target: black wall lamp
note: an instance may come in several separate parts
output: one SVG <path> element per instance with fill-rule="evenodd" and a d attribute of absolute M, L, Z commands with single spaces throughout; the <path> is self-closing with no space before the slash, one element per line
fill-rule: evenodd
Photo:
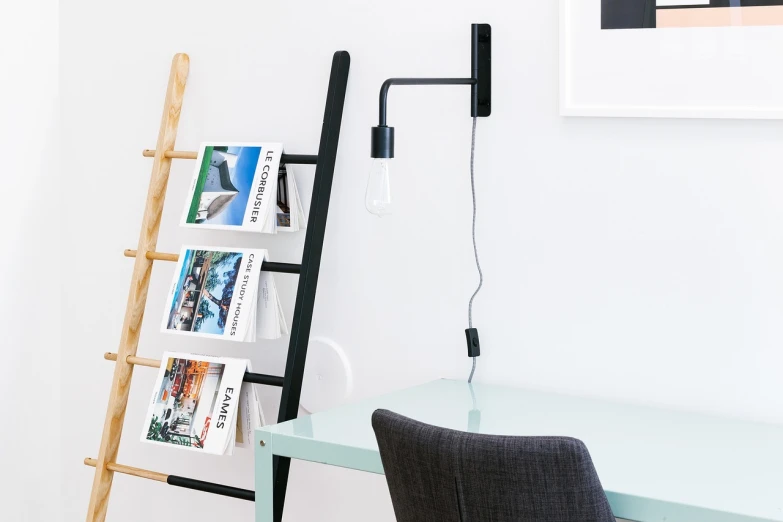
<path fill-rule="evenodd" d="M 390 186 L 389 167 L 390 160 L 394 157 L 394 128 L 387 125 L 387 102 L 389 88 L 394 85 L 467 85 L 471 86 L 470 109 L 473 125 L 470 165 L 471 183 L 473 198 L 473 222 L 472 233 L 475 258 L 480 280 L 477 288 L 470 299 L 468 306 L 468 328 L 465 332 L 469 357 L 473 357 L 473 364 L 468 383 L 472 381 L 476 366 L 476 357 L 481 354 L 478 332 L 472 325 L 472 304 L 483 283 L 483 276 L 479 263 L 475 232 L 476 214 L 476 206 L 473 163 L 474 158 L 476 119 L 480 117 L 488 117 L 491 113 L 491 26 L 487 24 L 471 24 L 471 75 L 466 78 L 390 78 L 383 83 L 380 90 L 379 107 L 379 125 L 371 129 L 371 155 L 373 159 L 365 197 L 365 206 L 369 212 L 380 217 L 391 213 L 392 205 Z"/>
<path fill-rule="evenodd" d="M 365 204 L 368 211 L 380 217 L 392 213 L 389 173 L 390 160 L 394 157 L 394 127 L 387 126 L 387 102 L 389 88 L 394 85 L 467 85 L 471 86 L 470 112 L 472 117 L 488 117 L 491 112 L 491 26 L 487 24 L 471 24 L 471 76 L 466 78 L 390 78 L 383 83 L 380 90 L 379 109 L 379 125 L 371 129 L 371 155 L 373 159 L 366 193 Z"/>

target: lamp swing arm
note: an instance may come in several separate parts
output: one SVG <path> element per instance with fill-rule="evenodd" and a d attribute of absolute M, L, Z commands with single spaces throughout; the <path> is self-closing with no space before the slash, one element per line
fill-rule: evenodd
<path fill-rule="evenodd" d="M 388 78 L 381 86 L 379 98 L 379 126 L 387 126 L 387 104 L 389 88 L 394 85 L 476 85 L 479 82 L 477 78 Z"/>
<path fill-rule="evenodd" d="M 471 85 L 470 110 L 471 117 L 488 117 L 491 113 L 491 26 L 487 24 L 471 24 L 471 64 L 470 77 L 464 78 L 391 78 L 384 81 L 380 89 L 379 102 L 379 125 L 371 129 L 371 157 L 378 159 L 390 159 L 394 157 L 394 128 L 387 125 L 387 111 L 388 93 L 391 86 L 396 85 Z"/>

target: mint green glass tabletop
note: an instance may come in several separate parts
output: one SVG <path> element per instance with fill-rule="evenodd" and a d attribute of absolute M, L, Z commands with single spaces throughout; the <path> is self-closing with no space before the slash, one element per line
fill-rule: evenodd
<path fill-rule="evenodd" d="M 544 392 L 447 380 L 440 380 L 260 429 L 256 433 L 256 522 L 273 522 L 272 456 L 276 455 L 377 473 L 384 473 L 370 421 L 372 412 L 381 407 L 426 423 L 452 429 L 497 435 L 559 435 L 579 438 L 587 445 L 616 517 L 643 522 L 738 522 L 783 521 L 783 425 L 757 423 L 725 418 Z"/>

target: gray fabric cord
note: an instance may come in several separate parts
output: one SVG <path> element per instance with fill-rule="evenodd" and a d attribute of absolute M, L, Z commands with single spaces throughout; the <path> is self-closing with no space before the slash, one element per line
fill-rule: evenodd
<path fill-rule="evenodd" d="M 476 366 L 476 357 L 472 357 L 472 367 L 468 380 L 469 385 L 471 382 L 472 384 L 472 379 L 475 372 Z"/>
<path fill-rule="evenodd" d="M 385 410 L 377 410 L 371 417 L 397 522 L 616 522 L 587 448 L 582 441 L 568 437 L 546 436 L 542 437 L 502 436 L 462 432 L 428 425 Z"/>
<path fill-rule="evenodd" d="M 472 236 L 474 253 L 476 264 L 480 279 L 478 286 L 470 299 L 468 312 L 469 318 L 469 328 L 473 328 L 472 317 L 472 308 L 474 299 L 482 287 L 483 283 L 483 274 L 480 266 L 476 242 L 476 198 L 474 172 L 475 146 L 476 128 L 477 118 L 473 116 L 472 129 L 470 165 L 470 171 L 473 211 L 472 224 Z M 476 367 L 476 357 L 473 357 L 472 368 L 467 382 L 471 384 Z"/>

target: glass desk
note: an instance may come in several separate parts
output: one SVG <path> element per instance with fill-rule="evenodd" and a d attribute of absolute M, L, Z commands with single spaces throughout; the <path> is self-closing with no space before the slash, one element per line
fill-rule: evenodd
<path fill-rule="evenodd" d="M 580 438 L 587 445 L 616 517 L 643 522 L 740 522 L 783 521 L 783 425 L 757 423 L 707 415 L 681 412 L 594 399 L 491 385 L 473 384 L 472 388 L 464 381 L 440 380 L 263 428 L 256 431 L 256 522 L 273 522 L 272 455 L 276 455 L 382 474 L 383 470 L 370 420 L 372 412 L 381 407 L 426 423 L 458 430 L 504 435 L 560 435 Z"/>

